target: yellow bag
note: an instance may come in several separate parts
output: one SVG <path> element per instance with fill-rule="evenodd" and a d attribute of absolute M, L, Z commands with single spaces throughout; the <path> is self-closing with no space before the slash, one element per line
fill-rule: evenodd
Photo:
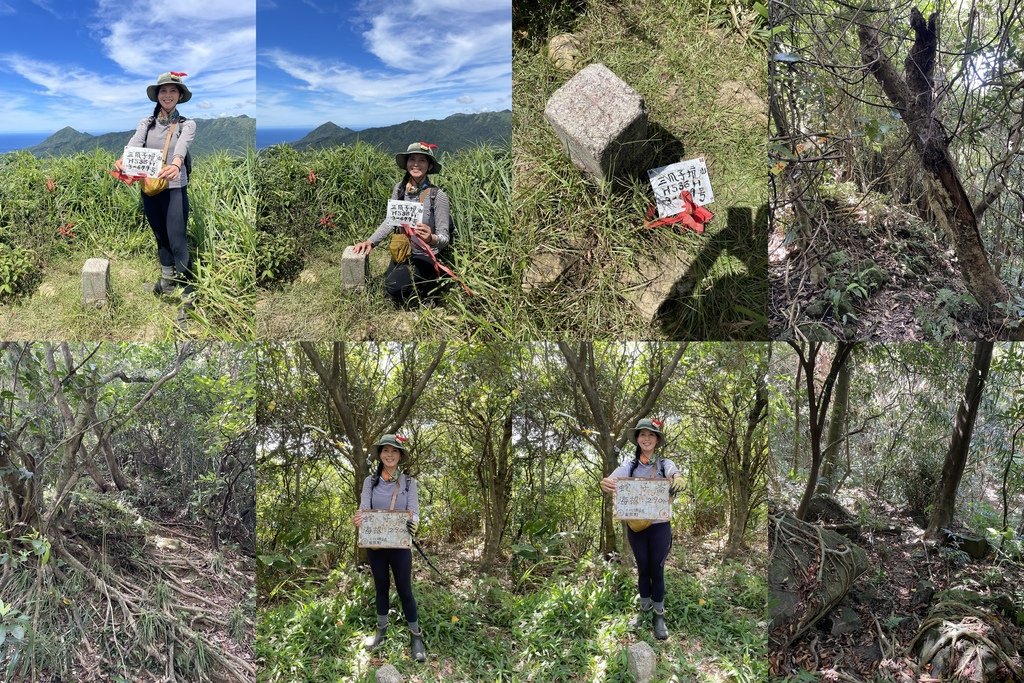
<path fill-rule="evenodd" d="M 396 263 L 403 263 L 409 259 L 411 255 L 411 245 L 408 236 L 404 234 L 392 234 L 389 244 L 389 249 L 392 259 Z"/>
<path fill-rule="evenodd" d="M 639 532 L 643 531 L 652 525 L 654 521 L 648 520 L 626 520 L 627 525 L 631 530 L 635 532 Z"/>
<path fill-rule="evenodd" d="M 167 189 L 168 185 L 168 181 L 166 179 L 157 177 L 145 177 L 142 190 L 147 196 L 155 196 Z"/>
<path fill-rule="evenodd" d="M 155 196 L 167 189 L 168 185 L 168 181 L 164 178 L 147 176 L 144 181 L 142 191 L 148 196 Z M 167 157 L 170 141 L 177 125 L 177 121 L 170 126 L 163 150 L 162 163 L 166 164 Z"/>

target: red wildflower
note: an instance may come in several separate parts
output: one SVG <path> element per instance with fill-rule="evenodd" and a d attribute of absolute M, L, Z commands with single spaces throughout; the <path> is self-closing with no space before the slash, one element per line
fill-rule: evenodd
<path fill-rule="evenodd" d="M 332 219 L 335 214 L 331 213 L 320 218 L 320 227 L 328 227 L 332 228 L 336 227 Z"/>
<path fill-rule="evenodd" d="M 54 180 L 51 178 L 47 178 L 46 183 L 46 187 L 47 191 L 52 193 L 55 189 L 56 186 Z"/>
<path fill-rule="evenodd" d="M 312 168 L 311 170 L 310 168 L 307 178 L 309 184 L 315 184 L 317 178 Z"/>
<path fill-rule="evenodd" d="M 62 237 L 68 239 L 74 239 L 75 235 L 74 231 L 75 223 L 69 222 L 62 225 L 58 228 L 58 234 Z"/>

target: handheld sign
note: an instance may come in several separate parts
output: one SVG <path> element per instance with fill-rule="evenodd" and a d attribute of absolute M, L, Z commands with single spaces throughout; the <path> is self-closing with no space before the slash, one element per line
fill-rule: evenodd
<path fill-rule="evenodd" d="M 707 167 L 703 156 L 691 160 L 683 161 L 658 168 L 648 170 L 651 185 L 654 191 L 659 217 L 663 218 L 676 215 L 684 208 L 679 194 L 684 190 L 689 191 L 695 203 L 700 206 L 712 203 L 714 198 Z"/>
<path fill-rule="evenodd" d="M 419 202 L 399 200 L 389 200 L 388 203 L 386 222 L 391 226 L 396 227 L 404 223 L 408 223 L 414 226 L 422 222 L 423 212 L 423 204 Z"/>
<path fill-rule="evenodd" d="M 363 512 L 363 519 L 359 531 L 358 547 L 369 548 L 410 548 L 410 538 L 406 525 L 409 515 L 407 511 L 368 510 Z"/>
<path fill-rule="evenodd" d="M 614 518 L 618 520 L 641 520 L 668 521 L 671 517 L 671 504 L 669 490 L 670 479 L 660 478 L 618 478 L 614 500 Z"/>
<path fill-rule="evenodd" d="M 163 154 L 162 150 L 146 148 L 125 146 L 123 160 L 123 172 L 127 175 L 144 175 L 150 177 L 154 177 L 158 175 L 163 165 L 162 160 Z"/>

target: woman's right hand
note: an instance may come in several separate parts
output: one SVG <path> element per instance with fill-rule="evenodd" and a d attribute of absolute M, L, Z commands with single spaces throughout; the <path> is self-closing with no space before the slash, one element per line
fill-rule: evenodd
<path fill-rule="evenodd" d="M 606 493 L 615 493 L 617 486 L 616 479 L 610 477 L 606 477 L 601 480 L 600 485 L 602 490 Z"/>
<path fill-rule="evenodd" d="M 363 520 L 363 511 L 359 509 L 355 514 L 353 518 L 353 522 L 357 528 L 360 527 Z"/>
<path fill-rule="evenodd" d="M 356 254 L 369 253 L 373 247 L 373 244 L 369 240 L 353 244 L 353 249 Z"/>
<path fill-rule="evenodd" d="M 118 158 L 115 162 L 114 164 L 115 168 L 118 172 L 122 172 L 123 170 L 123 158 Z"/>

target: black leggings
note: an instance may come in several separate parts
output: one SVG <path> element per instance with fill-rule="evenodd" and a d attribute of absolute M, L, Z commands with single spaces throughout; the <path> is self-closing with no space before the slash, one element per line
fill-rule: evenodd
<path fill-rule="evenodd" d="M 434 294 L 439 280 L 437 271 L 433 263 L 427 255 L 414 255 L 407 261 L 400 264 L 392 261 L 385 274 L 385 287 L 388 295 L 396 305 L 403 305 L 415 299 L 424 299 Z"/>
<path fill-rule="evenodd" d="M 665 594 L 664 567 L 672 542 L 671 523 L 657 523 L 638 533 L 627 528 L 627 536 L 635 557 L 638 571 L 638 590 L 641 598 L 650 598 L 655 602 L 663 602 Z"/>
<path fill-rule="evenodd" d="M 386 549 L 369 549 L 367 552 L 376 592 L 376 605 L 377 615 L 388 615 L 390 602 L 390 582 L 389 567 L 394 575 L 395 583 L 407 622 L 416 622 L 418 618 L 417 606 L 412 591 L 412 555 L 410 549 L 390 548 Z"/>
<path fill-rule="evenodd" d="M 189 209 L 187 187 L 168 189 L 152 197 L 142 193 L 142 199 L 144 212 L 157 241 L 159 262 L 162 266 L 175 268 L 179 278 L 186 280 L 191 279 L 191 264 L 187 239 L 187 225 Z"/>

